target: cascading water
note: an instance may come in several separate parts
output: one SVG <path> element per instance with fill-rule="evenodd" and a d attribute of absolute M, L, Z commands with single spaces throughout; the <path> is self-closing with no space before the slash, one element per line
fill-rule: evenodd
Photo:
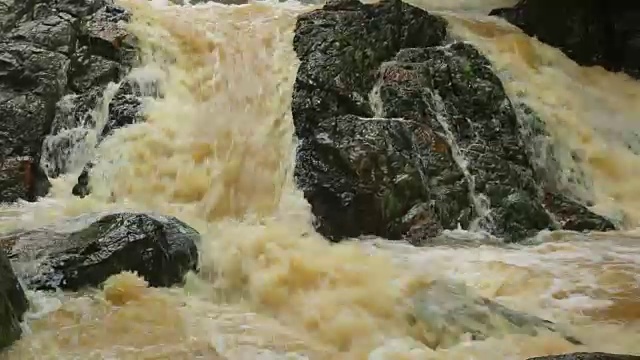
<path fill-rule="evenodd" d="M 102 290 L 73 294 L 30 293 L 33 308 L 28 315 L 24 337 L 4 355 L 9 359 L 159 359 L 250 359 L 273 358 L 347 359 L 514 359 L 570 351 L 600 351 L 640 354 L 640 238 L 633 232 L 640 220 L 640 199 L 634 182 L 640 172 L 639 142 L 627 135 L 638 130 L 640 84 L 623 75 L 607 73 L 598 68 L 580 68 L 557 51 L 527 37 L 504 22 L 476 15 L 476 11 L 513 3 L 509 1 L 424 0 L 412 2 L 425 9 L 442 11 L 455 35 L 473 43 L 492 60 L 513 100 L 525 102 L 541 115 L 553 137 L 556 160 L 567 170 L 581 169 L 558 179 L 558 183 L 581 196 L 590 196 L 598 211 L 623 214 L 620 218 L 629 230 L 617 233 L 578 235 L 562 232 L 542 232 L 533 246 L 488 245 L 484 235 L 460 230 L 445 232 L 443 244 L 422 249 L 380 239 L 331 245 L 312 231 L 310 208 L 294 185 L 292 174 L 294 147 L 290 99 L 298 61 L 291 45 L 296 16 L 314 7 L 297 3 L 255 3 L 233 6 L 209 3 L 195 6 L 169 6 L 162 2 L 122 1 L 134 16 L 129 29 L 138 37 L 143 62 L 129 77 L 145 85 L 150 81 L 162 87 L 162 98 L 148 98 L 144 105 L 147 121 L 118 130 L 96 148 L 92 195 L 81 200 L 68 193 L 88 156 L 77 152 L 76 171 L 54 180 L 51 196 L 37 203 L 0 208 L 1 229 L 36 227 L 85 213 L 132 209 L 176 215 L 203 233 L 200 275 L 190 275 L 184 289 L 150 289 L 139 277 L 126 273 L 110 278 Z M 520 310 L 562 323 L 587 345 L 572 344 L 556 333 L 534 335 L 506 333 L 483 340 L 457 339 L 449 347 L 429 348 L 426 340 L 462 335 L 454 330 L 434 327 L 418 335 L 407 325 L 408 291 L 419 284 L 443 278 L 466 283 L 479 294 Z"/>

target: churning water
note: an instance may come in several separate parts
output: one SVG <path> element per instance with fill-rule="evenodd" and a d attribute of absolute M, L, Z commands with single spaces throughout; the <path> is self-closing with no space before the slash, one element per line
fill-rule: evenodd
<path fill-rule="evenodd" d="M 132 209 L 176 215 L 202 232 L 201 274 L 189 276 L 185 289 L 151 289 L 136 275 L 125 273 L 109 278 L 103 289 L 76 294 L 29 293 L 34 309 L 28 314 L 23 338 L 5 356 L 9 359 L 512 359 L 579 350 L 640 353 L 640 236 L 633 231 L 640 225 L 640 142 L 640 82 L 596 68 L 581 68 L 557 51 L 526 36 L 503 21 L 477 15 L 513 1 L 452 0 L 413 0 L 413 4 L 446 16 L 453 34 L 476 45 L 494 64 L 513 102 L 526 102 L 545 120 L 564 172 L 557 181 L 566 189 L 593 202 L 595 210 L 615 217 L 627 230 L 615 233 L 579 235 L 563 232 L 541 232 L 534 246 L 506 246 L 482 234 L 450 230 L 439 245 L 420 249 L 378 238 L 331 245 L 312 231 L 310 209 L 291 178 L 295 144 L 290 106 L 292 88 L 298 63 L 291 45 L 296 16 L 316 7 L 295 2 L 258 2 L 242 5 L 207 4 L 175 6 L 159 1 L 128 0 L 121 3 L 135 14 L 129 29 L 139 38 L 144 62 L 129 76 L 143 85 L 160 84 L 165 97 L 145 102 L 147 121 L 117 131 L 93 153 L 88 146 L 76 148 L 77 165 L 90 157 L 99 159 L 93 173 L 94 194 L 82 200 L 69 195 L 79 170 L 55 180 L 52 195 L 35 204 L 20 204 L 0 209 L 0 226 L 4 229 L 36 227 L 87 213 Z M 454 326 L 436 325 L 418 331 L 407 324 L 408 296 L 416 287 L 438 279 L 465 283 L 478 294 L 498 301 L 510 307 L 563 324 L 587 345 L 577 346 L 550 332 L 534 336 L 504 332 L 483 340 L 470 340 Z"/>

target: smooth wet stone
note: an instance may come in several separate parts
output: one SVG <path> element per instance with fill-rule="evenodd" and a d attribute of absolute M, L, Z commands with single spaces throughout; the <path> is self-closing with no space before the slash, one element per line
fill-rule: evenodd
<path fill-rule="evenodd" d="M 0 239 L 0 243 L 5 248 L 10 249 L 10 256 L 16 265 L 16 272 L 25 279 L 27 288 L 46 290 L 58 288 L 75 291 L 84 287 L 96 287 L 112 275 L 125 271 L 135 271 L 154 287 L 168 287 L 182 283 L 185 273 L 197 269 L 198 255 L 196 244 L 201 237 L 197 231 L 174 217 L 139 213 L 116 213 L 103 216 L 90 223 L 69 231 L 57 230 L 53 227 L 9 234 Z"/>
<path fill-rule="evenodd" d="M 18 281 L 11 266 L 11 264 L 4 251 L 0 250 L 0 350 L 10 345 L 15 341 L 19 339 L 22 333 L 20 325 L 23 315 L 28 308 L 28 302 L 22 287 Z"/>

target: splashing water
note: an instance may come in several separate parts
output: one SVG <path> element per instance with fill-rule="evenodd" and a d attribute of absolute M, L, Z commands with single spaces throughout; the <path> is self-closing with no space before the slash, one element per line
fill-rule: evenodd
<path fill-rule="evenodd" d="M 421 249 L 379 239 L 331 245 L 312 231 L 310 208 L 296 188 L 292 177 L 294 146 L 290 101 L 298 61 L 291 46 L 296 16 L 313 8 L 296 3 L 254 3 L 238 6 L 211 4 L 169 7 L 166 3 L 129 0 L 122 3 L 135 14 L 129 29 L 140 39 L 143 65 L 129 76 L 139 82 L 155 81 L 163 88 L 163 99 L 146 99 L 146 121 L 117 131 L 98 146 L 92 180 L 94 194 L 82 200 L 68 194 L 77 173 L 55 179 L 51 197 L 35 203 L 0 208 L 0 228 L 33 227 L 90 212 L 106 212 L 125 209 L 152 210 L 180 217 L 203 233 L 200 275 L 190 275 L 184 289 L 153 289 L 134 274 L 125 273 L 109 278 L 103 289 L 79 294 L 30 293 L 33 309 L 28 315 L 25 335 L 5 356 L 9 359 L 268 359 L 514 359 L 579 350 L 640 353 L 640 240 L 633 232 L 581 235 L 563 232 L 541 233 L 535 246 L 490 245 L 484 235 L 459 230 L 446 232 L 439 246 Z M 558 145 L 557 155 L 564 168 L 584 171 L 558 180 L 578 196 L 589 197 L 600 211 L 620 211 L 629 230 L 640 222 L 640 199 L 633 182 L 640 169 L 639 145 L 622 136 L 637 130 L 640 84 L 622 75 L 607 73 L 598 68 L 580 68 L 558 52 L 522 34 L 503 22 L 467 13 L 512 3 L 508 1 L 462 1 L 424 0 L 417 6 L 444 11 L 454 34 L 475 44 L 494 62 L 513 100 L 526 102 L 541 115 Z M 466 283 L 478 293 L 513 308 L 565 324 L 586 346 L 572 345 L 557 334 L 543 333 L 537 336 L 510 334 L 474 342 L 451 330 L 455 345 L 431 349 L 424 344 L 443 334 L 411 326 L 406 317 L 411 308 L 408 299 L 418 286 L 443 277 Z M 580 152 L 579 161 L 568 154 Z"/>

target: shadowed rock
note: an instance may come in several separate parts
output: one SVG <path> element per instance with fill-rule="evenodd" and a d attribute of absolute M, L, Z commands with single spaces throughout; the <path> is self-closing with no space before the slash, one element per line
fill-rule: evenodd
<path fill-rule="evenodd" d="M 0 350 L 10 345 L 20 337 L 22 332 L 20 325 L 22 318 L 28 307 L 27 299 L 25 294 L 13 271 L 10 263 L 4 251 L 0 250 Z"/>
<path fill-rule="evenodd" d="M 468 43 L 446 43 L 446 25 L 445 20 L 399 1 L 391 0 L 367 6 L 355 0 L 330 1 L 321 9 L 299 16 L 295 32 L 294 48 L 301 62 L 294 87 L 292 109 L 296 134 L 299 140 L 295 173 L 298 185 L 311 205 L 319 232 L 333 240 L 362 235 L 376 235 L 391 239 L 406 239 L 419 244 L 449 228 L 482 229 L 510 241 L 519 241 L 545 229 L 561 228 L 551 207 L 545 205 L 544 186 L 532 161 L 533 152 L 527 149 L 530 140 L 489 61 Z M 592 215 L 585 207 L 570 216 Z M 589 222 L 581 222 L 589 230 Z"/>
<path fill-rule="evenodd" d="M 133 83 L 125 81 L 119 87 L 114 96 L 109 103 L 109 106 L 104 125 L 97 135 L 97 145 L 99 143 L 118 129 L 126 126 L 144 121 L 141 97 L 145 96 Z M 83 198 L 91 193 L 90 178 L 91 170 L 94 165 L 91 161 L 85 164 L 85 165 L 77 179 L 77 182 L 72 189 L 72 194 L 79 197 Z"/>
<path fill-rule="evenodd" d="M 0 202 L 11 202 L 20 199 L 34 201 L 39 197 L 47 194 L 51 185 L 47 177 L 42 168 L 38 166 L 38 161 L 29 156 L 15 156 L 2 159 L 0 165 Z"/>
<path fill-rule="evenodd" d="M 46 195 L 50 186 L 48 179 L 83 165 L 73 163 L 69 156 L 87 135 L 86 129 L 95 126 L 94 111 L 101 103 L 103 92 L 109 82 L 118 82 L 131 66 L 135 59 L 134 39 L 125 31 L 123 25 L 129 18 L 129 14 L 109 1 L 99 0 L 13 1 L 0 2 L 0 119 L 0 180 L 3 190 L 0 194 L 0 202 L 11 202 L 21 199 L 33 201 L 38 197 Z M 124 124 L 125 120 L 119 119 L 108 124 L 110 131 Z M 110 111 L 122 113 L 116 100 Z M 130 107 L 130 100 L 125 107 Z"/>
<path fill-rule="evenodd" d="M 547 192 L 544 199 L 544 206 L 555 215 L 555 219 L 560 223 L 562 229 L 577 231 L 584 231 L 588 230 L 603 231 L 615 230 L 614 224 L 609 220 L 592 212 L 585 206 L 572 199 L 565 195 L 551 192 Z"/>
<path fill-rule="evenodd" d="M 151 286 L 163 286 L 168 287 L 182 282 L 184 276 L 188 271 L 196 269 L 198 257 L 196 244 L 199 240 L 198 232 L 179 220 L 173 217 L 135 213 L 117 213 L 104 216 L 88 225 L 69 231 L 62 231 L 51 228 L 16 233 L 5 236 L 0 241 L 4 247 L 10 249 L 10 256 L 16 265 L 16 270 L 30 288 L 47 290 L 57 288 L 72 290 L 99 285 L 110 276 L 125 271 L 135 271 L 146 279 Z"/>
<path fill-rule="evenodd" d="M 605 353 L 598 353 L 574 353 L 558 355 L 544 356 L 540 357 L 530 358 L 527 360 L 640 360 L 640 356 L 632 355 L 613 354 Z"/>
<path fill-rule="evenodd" d="M 544 194 L 542 204 L 560 228 L 575 231 L 607 231 L 616 229 L 614 223 L 605 217 L 594 213 L 587 208 L 587 201 L 581 200 L 572 195 L 572 189 L 571 185 L 583 179 L 587 176 L 577 163 L 567 165 L 567 160 L 561 162 L 557 160 L 556 154 L 572 151 L 561 142 L 553 138 L 544 127 L 544 123 L 532 109 L 523 103 L 516 103 L 515 109 L 522 124 L 523 137 L 528 140 L 528 145 L 524 149 L 532 162 L 536 182 L 540 184 Z"/>
<path fill-rule="evenodd" d="M 640 3 L 635 1 L 617 0 L 567 0 L 563 1 L 543 0 L 522 0 L 512 7 L 492 10 L 490 14 L 499 16 L 519 27 L 530 36 L 535 36 L 541 41 L 560 49 L 569 57 L 582 65 L 599 65 L 611 71 L 624 71 L 636 78 L 640 78 Z"/>
<path fill-rule="evenodd" d="M 116 85 L 130 69 L 135 62 L 135 40 L 124 28 L 131 15 L 123 9 L 108 4 L 86 18 L 82 30 L 78 35 L 78 47 L 73 56 L 72 80 L 69 85 L 71 92 L 64 96 L 56 105 L 56 114 L 52 124 L 50 133 L 43 142 L 43 162 L 50 177 L 56 177 L 69 171 L 79 170 L 87 156 L 91 156 L 93 148 L 116 129 L 142 120 L 140 95 L 134 91 L 134 86 L 125 81 L 122 85 Z M 80 158 L 74 157 L 74 153 L 84 155 Z"/>
<path fill-rule="evenodd" d="M 78 197 L 83 198 L 91 193 L 91 188 L 89 183 L 90 181 L 90 172 L 94 165 L 93 163 L 89 162 L 85 166 L 81 172 L 77 179 L 77 183 L 73 186 L 72 190 L 72 194 Z"/>

